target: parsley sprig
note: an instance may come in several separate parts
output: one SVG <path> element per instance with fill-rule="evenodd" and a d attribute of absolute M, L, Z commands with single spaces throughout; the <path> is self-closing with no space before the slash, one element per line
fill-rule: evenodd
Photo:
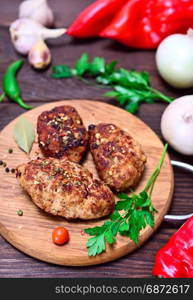
<path fill-rule="evenodd" d="M 153 227 L 154 223 L 154 215 L 156 210 L 153 206 L 151 199 L 153 189 L 156 179 L 160 172 L 165 156 L 167 150 L 168 144 L 166 144 L 162 153 L 160 161 L 158 165 L 154 170 L 147 182 L 142 192 L 138 194 L 132 193 L 130 197 L 126 193 L 121 193 L 117 196 L 123 201 L 118 201 L 115 206 L 114 212 L 109 216 L 110 220 L 107 220 L 102 226 L 98 226 L 93 228 L 86 228 L 84 231 L 88 234 L 94 237 L 89 238 L 86 245 L 88 249 L 88 256 L 95 256 L 105 251 L 106 247 L 106 243 L 110 244 L 114 244 L 116 241 L 117 234 L 130 238 L 134 243 L 138 244 L 139 235 L 141 230 L 147 226 Z"/>
<path fill-rule="evenodd" d="M 89 79 L 94 79 L 98 85 L 107 87 L 113 89 L 105 93 L 104 96 L 115 98 L 128 112 L 134 113 L 137 111 L 139 106 L 142 102 L 151 103 L 158 99 L 162 100 L 168 103 L 172 102 L 173 99 L 165 95 L 159 91 L 152 88 L 150 82 L 149 74 L 146 72 L 138 72 L 134 70 L 129 70 L 122 68 L 116 68 L 117 62 L 113 61 L 109 63 L 106 63 L 104 58 L 100 57 L 94 57 L 90 63 L 88 54 L 84 53 L 76 62 L 74 68 L 70 68 L 69 66 L 65 65 L 61 65 L 53 66 L 52 71 L 52 78 L 66 78 L 75 77 L 81 79 L 87 79 L 86 82 L 89 83 Z"/>

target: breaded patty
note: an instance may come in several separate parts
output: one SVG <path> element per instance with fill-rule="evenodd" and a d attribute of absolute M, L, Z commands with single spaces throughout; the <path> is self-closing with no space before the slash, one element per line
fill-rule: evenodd
<path fill-rule="evenodd" d="M 117 191 L 122 191 L 134 186 L 138 183 L 143 172 L 146 160 L 146 157 L 139 143 L 133 139 L 130 135 L 116 126 L 112 124 L 107 124 L 101 123 L 96 126 L 91 124 L 89 127 L 89 137 L 90 149 L 99 175 L 102 180 L 109 186 Z"/>
<path fill-rule="evenodd" d="M 113 193 L 111 191 L 102 181 L 93 178 L 93 175 L 86 169 L 79 165 L 79 164 L 64 160 L 60 160 L 52 158 L 41 159 L 33 160 L 26 164 L 20 165 L 17 169 L 16 175 L 21 185 L 24 189 L 31 197 L 33 201 L 38 207 L 51 214 L 64 217 L 67 219 L 96 219 L 107 215 L 112 211 L 115 202 Z"/>
<path fill-rule="evenodd" d="M 38 118 L 37 125 L 37 129 L 39 146 L 43 153 L 47 157 L 52 157 L 62 159 L 66 158 L 67 159 L 74 162 L 80 162 L 87 148 L 88 142 L 88 136 L 87 132 L 79 115 L 75 109 L 70 106 L 62 106 L 56 107 L 50 111 L 46 111 L 42 113 Z"/>

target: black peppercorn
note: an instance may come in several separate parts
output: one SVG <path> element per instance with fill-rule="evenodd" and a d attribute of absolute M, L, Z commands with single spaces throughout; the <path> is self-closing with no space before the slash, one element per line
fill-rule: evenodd
<path fill-rule="evenodd" d="M 96 126 L 97 125 L 92 124 L 91 123 L 88 127 L 89 130 L 93 130 Z"/>
<path fill-rule="evenodd" d="M 92 143 L 94 144 L 91 144 L 91 149 L 94 150 L 98 148 L 99 147 L 96 143 Z"/>

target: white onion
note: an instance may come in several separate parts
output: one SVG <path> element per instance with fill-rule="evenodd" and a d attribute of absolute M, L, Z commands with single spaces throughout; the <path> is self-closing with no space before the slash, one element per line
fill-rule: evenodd
<path fill-rule="evenodd" d="M 159 73 L 164 80 L 172 86 L 178 88 L 186 88 L 193 87 L 193 30 L 189 29 L 187 34 L 174 34 L 169 36 L 162 41 L 157 50 L 156 55 L 156 63 Z"/>
<path fill-rule="evenodd" d="M 162 116 L 161 123 L 161 128 L 162 134 L 166 141 L 177 151 L 183 154 L 188 155 L 193 155 L 193 95 L 187 95 L 189 96 L 184 96 L 177 99 L 168 105 Z"/>

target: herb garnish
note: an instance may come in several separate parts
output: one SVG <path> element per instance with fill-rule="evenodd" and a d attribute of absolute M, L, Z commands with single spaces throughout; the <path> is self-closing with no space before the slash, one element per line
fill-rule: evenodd
<path fill-rule="evenodd" d="M 104 58 L 100 57 L 95 57 L 90 63 L 88 53 L 84 53 L 76 62 L 74 68 L 71 68 L 66 65 L 61 65 L 53 66 L 52 71 L 52 78 L 66 78 L 75 77 L 83 80 L 88 83 L 92 81 L 84 79 L 94 79 L 98 85 L 103 86 L 109 87 L 113 90 L 104 94 L 104 96 L 115 98 L 128 112 L 135 113 L 138 109 L 139 105 L 143 102 L 149 103 L 153 103 L 155 99 L 159 99 L 169 103 L 173 101 L 173 99 L 165 95 L 159 91 L 152 88 L 150 84 L 150 80 L 148 72 L 138 72 L 134 70 L 129 70 L 122 68 L 116 68 L 117 61 L 113 61 L 109 63 L 106 63 Z"/>
<path fill-rule="evenodd" d="M 20 117 L 13 129 L 13 136 L 16 142 L 21 149 L 27 153 L 29 153 L 32 147 L 33 143 L 35 139 L 35 131 L 32 123 L 27 120 L 26 118 L 22 117 Z"/>
<path fill-rule="evenodd" d="M 137 244 L 138 242 L 140 231 L 148 225 L 153 228 L 154 222 L 154 215 L 156 211 L 152 204 L 151 197 L 153 189 L 156 179 L 160 172 L 165 156 L 167 150 L 168 144 L 166 144 L 162 153 L 162 155 L 159 163 L 148 180 L 142 192 L 138 194 L 132 193 L 129 197 L 127 194 L 121 193 L 117 196 L 123 201 L 118 201 L 115 206 L 114 212 L 110 216 L 110 220 L 106 221 L 102 226 L 98 226 L 93 228 L 88 228 L 83 231 L 92 236 L 87 242 L 88 254 L 90 256 L 95 256 L 105 251 L 106 247 L 106 243 L 111 244 L 115 244 L 117 234 L 130 238 L 133 242 Z"/>

